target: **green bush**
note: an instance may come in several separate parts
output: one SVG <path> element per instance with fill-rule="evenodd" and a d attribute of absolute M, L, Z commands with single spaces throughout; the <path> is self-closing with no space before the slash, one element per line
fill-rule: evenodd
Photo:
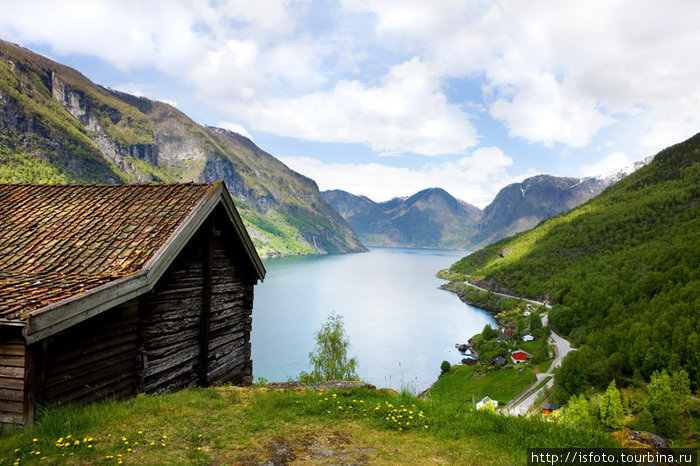
<path fill-rule="evenodd" d="M 451 365 L 448 361 L 443 361 L 441 364 L 440 368 L 442 373 L 445 373 L 450 371 Z"/>

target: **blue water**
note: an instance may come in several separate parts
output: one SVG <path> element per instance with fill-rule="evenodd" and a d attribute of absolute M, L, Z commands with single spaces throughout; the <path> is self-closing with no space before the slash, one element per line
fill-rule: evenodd
<path fill-rule="evenodd" d="M 458 363 L 462 357 L 453 346 L 480 332 L 487 323 L 496 326 L 493 317 L 484 311 L 465 304 L 453 293 L 437 289 L 445 281 L 435 278 L 436 271 L 449 266 L 465 255 L 463 251 L 397 248 L 371 248 L 370 253 L 296 257 L 265 260 L 267 275 L 264 282 L 255 287 L 252 339 L 253 374 L 255 379 L 262 377 L 270 381 L 285 381 L 308 369 L 308 354 L 314 347 L 315 335 L 331 312 L 343 315 L 346 331 L 352 346 L 348 354 L 359 361 L 358 373 L 362 379 L 378 386 L 417 392 L 427 388 L 436 380 L 442 360 Z"/>

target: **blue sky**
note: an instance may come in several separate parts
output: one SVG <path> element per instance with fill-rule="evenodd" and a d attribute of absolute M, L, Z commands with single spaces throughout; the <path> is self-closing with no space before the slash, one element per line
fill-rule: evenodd
<path fill-rule="evenodd" d="M 477 206 L 484 207 L 501 187 L 539 173 L 567 176 L 586 176 L 606 173 L 694 135 L 700 127 L 700 59 L 700 3 L 694 0 L 486 1 L 341 0 L 335 1 L 293 0 L 152 0 L 148 1 L 4 0 L 0 28 L 0 38 L 20 44 L 81 71 L 98 84 L 173 104 L 199 123 L 225 127 L 247 135 L 292 168 L 316 180 L 321 189 L 341 188 L 380 201 L 436 185 Z"/>

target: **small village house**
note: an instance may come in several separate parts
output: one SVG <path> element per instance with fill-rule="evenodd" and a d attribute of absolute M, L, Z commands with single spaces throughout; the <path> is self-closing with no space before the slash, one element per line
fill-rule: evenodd
<path fill-rule="evenodd" d="M 479 363 L 478 359 L 472 356 L 467 356 L 461 360 L 461 364 L 464 365 L 475 365 Z"/>
<path fill-rule="evenodd" d="M 562 407 L 558 404 L 547 404 L 542 407 L 541 413 L 546 415 L 558 410 Z"/>
<path fill-rule="evenodd" d="M 489 365 L 498 365 L 503 367 L 507 365 L 507 360 L 501 356 L 496 356 L 498 357 L 493 358 L 489 361 Z"/>
<path fill-rule="evenodd" d="M 511 359 L 512 359 L 514 363 L 518 364 L 519 363 L 525 362 L 530 359 L 531 356 L 526 352 L 521 350 L 516 350 L 511 352 Z"/>
<path fill-rule="evenodd" d="M 491 405 L 494 409 L 498 407 L 498 402 L 499 401 L 490 399 L 487 395 L 483 399 L 476 404 L 476 410 L 480 410 L 487 406 L 487 405 Z"/>
<path fill-rule="evenodd" d="M 87 402 L 107 397 L 127 397 L 143 392 L 161 392 L 216 382 L 248 383 L 251 379 L 250 336 L 254 286 L 266 273 L 223 182 L 210 184 L 94 185 L 0 185 L 0 427 L 31 424 L 37 404 L 47 405 L 64 402 Z"/>

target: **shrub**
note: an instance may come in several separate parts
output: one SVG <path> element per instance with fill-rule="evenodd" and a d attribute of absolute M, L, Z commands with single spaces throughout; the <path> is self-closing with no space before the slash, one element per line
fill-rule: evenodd
<path fill-rule="evenodd" d="M 440 370 L 441 368 L 441 373 L 445 373 L 450 371 L 451 365 L 448 361 L 444 361 L 441 363 Z"/>

